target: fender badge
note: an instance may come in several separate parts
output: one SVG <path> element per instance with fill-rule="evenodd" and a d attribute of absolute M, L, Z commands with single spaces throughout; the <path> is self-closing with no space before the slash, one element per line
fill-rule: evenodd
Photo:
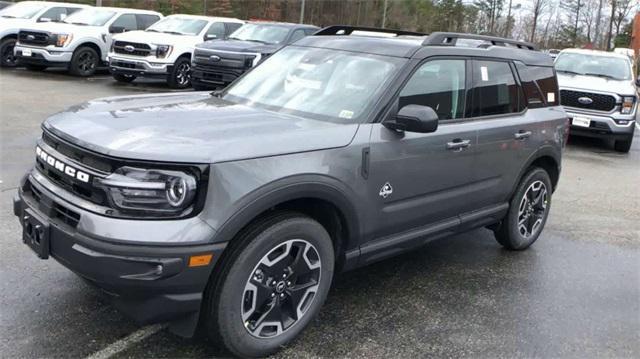
<path fill-rule="evenodd" d="M 380 196 L 385 199 L 393 193 L 393 189 L 389 182 L 386 182 L 382 187 L 379 193 Z"/>

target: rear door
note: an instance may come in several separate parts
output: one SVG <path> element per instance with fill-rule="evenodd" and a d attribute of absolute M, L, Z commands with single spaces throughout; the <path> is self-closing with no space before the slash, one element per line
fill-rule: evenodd
<path fill-rule="evenodd" d="M 465 89 L 468 76 L 465 59 L 431 59 L 418 67 L 401 91 L 396 101 L 398 109 L 410 104 L 429 106 L 435 110 L 440 120 L 438 129 L 432 133 L 395 132 L 378 123 L 372 127 L 370 147 L 370 166 L 368 183 L 370 196 L 377 196 L 376 207 L 371 209 L 375 220 L 370 221 L 373 225 L 373 237 L 378 238 L 445 220 L 455 222 L 459 213 L 467 211 L 478 189 L 474 185 L 474 156 L 476 144 L 476 131 L 472 124 L 464 120 Z"/>

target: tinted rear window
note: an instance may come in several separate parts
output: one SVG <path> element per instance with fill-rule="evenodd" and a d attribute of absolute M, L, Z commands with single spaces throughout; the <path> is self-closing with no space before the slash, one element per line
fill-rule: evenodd
<path fill-rule="evenodd" d="M 552 67 L 532 66 L 528 66 L 521 63 L 516 63 L 516 67 L 521 80 L 524 92 L 529 108 L 534 108 L 547 106 L 553 106 L 558 104 L 557 81 Z"/>

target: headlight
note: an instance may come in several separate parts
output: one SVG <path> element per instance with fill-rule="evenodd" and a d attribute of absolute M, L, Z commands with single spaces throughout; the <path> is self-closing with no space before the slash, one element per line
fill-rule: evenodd
<path fill-rule="evenodd" d="M 632 113 L 633 108 L 636 100 L 635 96 L 626 96 L 622 98 L 623 102 L 622 103 L 621 113 L 624 114 L 628 114 Z"/>
<path fill-rule="evenodd" d="M 156 57 L 161 58 L 165 58 L 169 56 L 172 50 L 172 46 L 168 45 L 155 45 L 157 46 L 156 51 Z"/>
<path fill-rule="evenodd" d="M 56 37 L 56 42 L 55 46 L 58 47 L 63 47 L 69 44 L 71 41 L 73 37 L 73 35 L 71 34 L 57 34 Z"/>
<path fill-rule="evenodd" d="M 138 214 L 153 216 L 179 216 L 191 207 L 195 198 L 197 187 L 196 177 L 182 171 L 145 169 L 130 167 L 122 167 L 104 179 L 98 181 L 108 195 L 110 201 L 114 208 L 122 212 L 138 212 Z"/>

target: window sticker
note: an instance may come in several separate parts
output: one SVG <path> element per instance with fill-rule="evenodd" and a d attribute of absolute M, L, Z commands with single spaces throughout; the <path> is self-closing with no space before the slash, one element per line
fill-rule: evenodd
<path fill-rule="evenodd" d="M 352 118 L 354 114 L 353 111 L 346 110 L 342 110 L 341 112 L 340 110 L 339 117 L 342 118 L 350 119 Z"/>
<path fill-rule="evenodd" d="M 481 80 L 484 81 L 489 81 L 488 74 L 488 68 L 485 66 L 481 66 L 480 71 L 481 69 Z"/>
<path fill-rule="evenodd" d="M 547 93 L 547 102 L 555 102 L 555 93 L 551 92 Z"/>

